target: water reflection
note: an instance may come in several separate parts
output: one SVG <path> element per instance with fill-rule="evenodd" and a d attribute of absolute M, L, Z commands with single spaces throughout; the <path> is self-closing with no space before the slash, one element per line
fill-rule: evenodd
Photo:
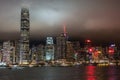
<path fill-rule="evenodd" d="M 85 69 L 86 72 L 84 73 L 86 73 L 85 76 L 86 77 L 85 80 L 120 80 L 120 76 L 118 75 L 120 75 L 119 71 L 120 73 L 120 68 L 116 66 L 105 66 L 101 67 L 95 66 L 86 66 Z"/>
<path fill-rule="evenodd" d="M 93 65 L 89 66 L 86 66 L 86 80 L 97 80 L 96 77 L 95 73 L 96 69 L 96 66 L 91 66 Z"/>
<path fill-rule="evenodd" d="M 108 76 L 108 80 L 117 80 L 116 72 L 117 73 L 116 71 L 118 69 L 114 67 L 109 67 L 107 72 L 109 77 Z"/>
<path fill-rule="evenodd" d="M 20 70 L 16 69 L 12 70 L 13 69 L 0 69 L 0 80 L 120 80 L 120 67 L 118 66 L 119 67 L 113 66 L 95 66 L 89 65 L 91 66 L 84 66 L 68 67 L 41 67 L 29 68 L 25 68 Z"/>

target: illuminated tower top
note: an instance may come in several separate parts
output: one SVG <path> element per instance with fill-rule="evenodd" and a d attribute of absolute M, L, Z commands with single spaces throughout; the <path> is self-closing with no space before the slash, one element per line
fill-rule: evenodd
<path fill-rule="evenodd" d="M 52 45 L 53 43 L 53 38 L 51 37 L 47 37 L 46 44 Z"/>
<path fill-rule="evenodd" d="M 63 26 L 64 36 L 67 37 L 66 25 L 64 24 Z"/>
<path fill-rule="evenodd" d="M 24 17 L 26 14 L 29 14 L 29 10 L 26 8 L 22 8 L 21 10 L 21 14 L 22 12 Z M 25 14 L 25 15 L 24 16 L 24 14 Z"/>

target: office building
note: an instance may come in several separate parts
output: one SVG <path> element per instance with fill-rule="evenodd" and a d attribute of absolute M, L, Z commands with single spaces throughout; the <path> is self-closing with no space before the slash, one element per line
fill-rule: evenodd
<path fill-rule="evenodd" d="M 64 36 L 64 33 L 60 35 L 61 36 L 56 37 L 56 50 L 55 59 L 65 59 L 66 57 L 66 36 Z"/>
<path fill-rule="evenodd" d="M 28 64 L 29 62 L 29 44 L 30 30 L 30 23 L 29 14 L 29 10 L 26 8 L 22 8 L 21 13 L 21 21 L 20 34 L 20 58 L 19 62 L 20 60 L 19 64 Z"/>
<path fill-rule="evenodd" d="M 45 60 L 47 61 L 54 60 L 54 51 L 55 51 L 54 47 L 53 38 L 51 37 L 47 37 L 45 49 Z"/>

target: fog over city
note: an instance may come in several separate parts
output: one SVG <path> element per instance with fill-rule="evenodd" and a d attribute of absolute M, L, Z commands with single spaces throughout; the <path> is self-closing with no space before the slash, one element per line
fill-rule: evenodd
<path fill-rule="evenodd" d="M 120 40 L 119 31 L 120 33 L 120 1 L 118 0 L 0 0 L 0 40 L 17 39 L 19 39 L 20 31 L 20 22 L 21 8 L 24 7 L 28 7 L 28 8 L 30 12 L 30 34 L 31 40 L 39 40 L 43 39 L 48 36 L 53 36 L 53 37 L 57 36 L 61 33 L 63 32 L 63 25 L 66 25 L 67 32 L 69 37 L 73 40 L 90 39 L 95 42 L 119 42 Z"/>

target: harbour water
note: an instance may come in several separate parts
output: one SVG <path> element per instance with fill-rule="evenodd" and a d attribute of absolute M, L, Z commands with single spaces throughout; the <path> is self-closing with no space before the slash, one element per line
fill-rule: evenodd
<path fill-rule="evenodd" d="M 14 68 L 12 69 L 4 68 L 0 68 L 0 80 L 120 80 L 120 66 L 95 66 L 89 65 L 91 66 L 81 66 L 65 67 L 36 67 L 28 68 L 18 69 Z"/>

